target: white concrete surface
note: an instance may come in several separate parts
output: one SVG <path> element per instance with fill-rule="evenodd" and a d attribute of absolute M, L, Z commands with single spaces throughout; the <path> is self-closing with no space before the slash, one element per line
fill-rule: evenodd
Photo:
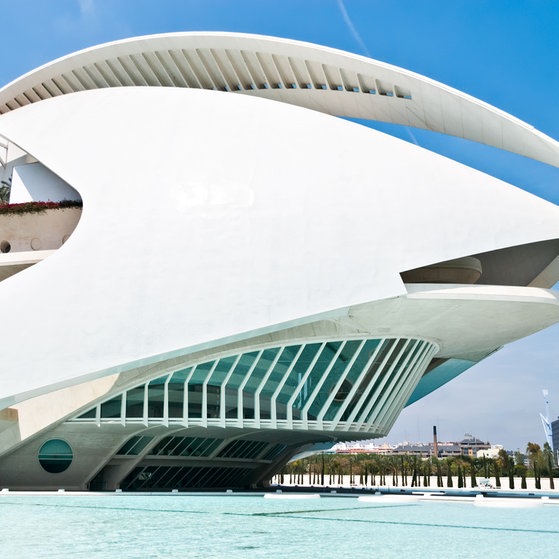
<path fill-rule="evenodd" d="M 84 202 L 83 216 L 71 239 L 57 253 L 41 264 L 1 283 L 0 304 L 9 321 L 0 322 L 0 335 L 5 342 L 0 357 L 0 370 L 12 372 L 0 380 L 0 408 L 45 391 L 230 342 L 245 340 L 255 335 L 324 318 L 342 319 L 353 305 L 408 295 L 399 275 L 401 271 L 470 254 L 559 237 L 559 210 L 553 205 L 491 177 L 382 133 L 320 113 L 257 98 L 210 91 L 154 87 L 102 89 L 61 96 L 14 111 L 0 117 L 0 133 L 16 143 L 80 193 Z M 497 287 L 482 298 L 507 299 L 509 294 Z M 532 331 L 550 323 L 536 317 Z M 440 317 L 452 325 L 451 310 Z M 545 296 L 543 309 L 552 301 Z"/>

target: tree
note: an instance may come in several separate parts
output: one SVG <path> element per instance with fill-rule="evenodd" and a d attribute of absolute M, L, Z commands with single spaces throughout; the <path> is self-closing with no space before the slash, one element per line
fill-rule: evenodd
<path fill-rule="evenodd" d="M 526 466 L 522 463 L 521 464 L 517 464 L 514 466 L 514 470 L 516 474 L 516 475 L 521 476 L 521 486 L 522 490 L 527 488 L 526 478 L 527 470 Z"/>
<path fill-rule="evenodd" d="M 490 472 L 489 461 L 485 455 L 484 453 L 482 456 L 482 466 L 485 478 L 489 478 L 490 476 Z"/>
<path fill-rule="evenodd" d="M 525 463 L 525 455 L 518 450 L 514 453 L 514 464 L 516 465 L 520 464 L 524 465 Z"/>
<path fill-rule="evenodd" d="M 510 464 L 508 469 L 509 487 L 511 490 L 515 489 L 514 472 L 514 468 L 512 464 Z"/>
<path fill-rule="evenodd" d="M 431 467 L 431 463 L 429 459 L 424 460 L 424 469 L 423 484 L 425 487 L 429 487 L 430 485 Z"/>
<path fill-rule="evenodd" d="M 530 466 L 534 476 L 535 484 L 535 489 L 541 489 L 541 472 L 542 454 L 541 447 L 536 443 L 528 442 L 526 451 L 529 458 Z"/>
<path fill-rule="evenodd" d="M 493 464 L 495 476 L 496 486 L 497 488 L 501 488 L 500 476 L 501 470 L 501 461 L 497 459 L 493 461 Z"/>
<path fill-rule="evenodd" d="M 472 488 L 477 487 L 476 470 L 477 462 L 478 461 L 474 458 L 469 461 L 470 463 L 470 480 L 471 486 Z"/>
<path fill-rule="evenodd" d="M 446 461 L 447 481 L 447 488 L 451 488 L 453 487 L 452 468 L 453 461 L 451 458 L 447 458 Z"/>
<path fill-rule="evenodd" d="M 9 203 L 10 193 L 10 186 L 7 182 L 3 181 L 0 184 L 0 204 L 7 204 Z"/>
<path fill-rule="evenodd" d="M 514 475 L 515 469 L 514 460 L 509 456 L 508 458 L 507 471 L 509 479 L 509 489 L 512 489 L 511 490 L 515 488 Z"/>
<path fill-rule="evenodd" d="M 442 474 L 441 464 L 439 459 L 438 458 L 434 458 L 436 467 L 437 483 L 437 487 L 443 487 Z"/>
<path fill-rule="evenodd" d="M 553 453 L 551 448 L 548 442 L 545 442 L 543 450 L 543 457 L 549 478 L 550 489 L 553 490 L 555 489 L 554 485 L 553 472 Z"/>
<path fill-rule="evenodd" d="M 498 452 L 497 460 L 500 468 L 502 471 L 506 471 L 508 467 L 509 461 L 509 456 L 506 450 L 501 448 Z"/>
<path fill-rule="evenodd" d="M 415 487 L 419 485 L 418 476 L 418 459 L 417 455 L 414 455 L 412 461 L 412 476 L 411 487 Z"/>

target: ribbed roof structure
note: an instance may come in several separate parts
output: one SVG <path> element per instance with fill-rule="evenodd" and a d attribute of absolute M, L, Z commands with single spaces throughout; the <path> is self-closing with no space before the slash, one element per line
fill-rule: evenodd
<path fill-rule="evenodd" d="M 145 86 L 193 88 L 226 91 L 262 97 L 301 106 L 333 115 L 389 122 L 449 134 L 520 154 L 559 167 L 559 143 L 516 118 L 468 95 L 420 75 L 382 62 L 329 48 L 291 40 L 232 33 L 196 33 L 156 35 L 124 40 L 93 47 L 61 58 L 23 76 L 0 90 L 0 114 L 52 97 L 85 90 L 112 87 Z"/>

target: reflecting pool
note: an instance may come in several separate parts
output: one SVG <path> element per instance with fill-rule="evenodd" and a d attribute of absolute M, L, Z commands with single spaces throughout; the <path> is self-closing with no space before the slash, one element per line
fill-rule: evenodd
<path fill-rule="evenodd" d="M 438 501 L 434 498 L 414 501 L 395 497 L 364 502 L 353 496 L 323 496 L 319 498 L 264 498 L 260 495 L 146 495 L 116 494 L 92 495 L 51 494 L 1 494 L 2 525 L 0 547 L 3 557 L 20 558 L 147 558 L 151 557 L 218 558 L 321 558 L 352 559 L 364 557 L 400 558 L 411 557 L 554 557 L 559 556 L 559 504 L 549 504 L 536 508 L 508 508 L 477 507 L 470 501 L 456 502 Z"/>

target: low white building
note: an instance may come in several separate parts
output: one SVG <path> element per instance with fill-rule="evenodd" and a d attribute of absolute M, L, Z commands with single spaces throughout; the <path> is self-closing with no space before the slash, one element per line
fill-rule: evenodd
<path fill-rule="evenodd" d="M 504 447 L 501 445 L 493 445 L 487 449 L 482 449 L 477 451 L 476 456 L 478 458 L 483 458 L 483 457 L 492 459 L 496 459 L 499 455 L 499 451 L 503 450 Z"/>

